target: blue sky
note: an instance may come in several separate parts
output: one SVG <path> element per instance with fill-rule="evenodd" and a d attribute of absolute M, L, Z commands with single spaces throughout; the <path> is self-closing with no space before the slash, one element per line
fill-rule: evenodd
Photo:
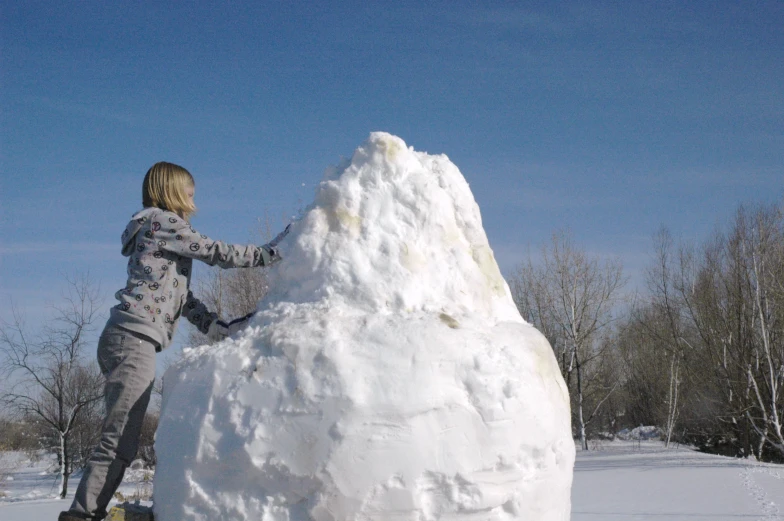
<path fill-rule="evenodd" d="M 556 229 L 570 228 L 580 246 L 593 253 L 620 257 L 633 280 L 638 280 L 648 258 L 652 234 L 663 224 L 685 240 L 700 240 L 730 218 L 738 204 L 781 201 L 784 155 L 784 3 L 778 1 L 714 2 L 439 2 L 20 2 L 0 1 L 0 138 L 0 317 L 9 318 L 11 300 L 33 320 L 43 317 L 64 287 L 63 274 L 88 270 L 102 285 L 108 309 L 113 291 L 125 284 L 125 262 L 119 253 L 119 236 L 130 215 L 140 207 L 141 178 L 152 163 L 165 159 L 187 167 L 196 178 L 199 213 L 192 222 L 201 232 L 226 241 L 247 242 L 265 214 L 276 226 L 309 202 L 325 168 L 350 155 L 372 130 L 391 131 L 419 150 L 447 154 L 465 175 L 481 208 L 488 236 L 503 271 L 507 273 Z"/>

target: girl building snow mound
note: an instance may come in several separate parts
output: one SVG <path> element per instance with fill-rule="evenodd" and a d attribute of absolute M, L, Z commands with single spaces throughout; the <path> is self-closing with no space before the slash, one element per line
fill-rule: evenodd
<path fill-rule="evenodd" d="M 161 161 L 150 168 L 143 181 L 143 210 L 135 214 L 122 235 L 122 254 L 128 258 L 128 279 L 126 287 L 115 293 L 119 303 L 111 309 L 110 317 L 99 339 L 97 355 L 99 365 L 106 378 L 105 397 L 106 413 L 100 441 L 87 465 L 69 511 L 60 513 L 59 521 L 102 519 L 106 516 L 106 508 L 122 480 L 125 470 L 136 454 L 141 426 L 149 401 L 155 376 L 155 355 L 170 344 L 181 315 L 216 342 L 246 325 L 248 316 L 226 324 L 203 305 L 189 290 L 193 259 L 224 268 L 269 266 L 281 259 L 275 245 L 287 234 L 288 228 L 268 245 L 229 245 L 200 234 L 187 221 L 196 209 L 194 202 L 195 183 L 190 173 L 182 167 Z"/>
<path fill-rule="evenodd" d="M 315 199 L 280 248 L 287 261 L 270 270 L 270 290 L 245 332 L 216 346 L 195 348 L 167 372 L 162 415 L 156 442 L 155 515 L 158 521 L 213 520 L 321 521 L 488 520 L 568 521 L 574 452 L 567 391 L 547 339 L 520 317 L 488 244 L 478 207 L 464 178 L 447 157 L 416 152 L 395 136 L 375 132 L 343 165 L 329 171 L 317 189 Z"/>

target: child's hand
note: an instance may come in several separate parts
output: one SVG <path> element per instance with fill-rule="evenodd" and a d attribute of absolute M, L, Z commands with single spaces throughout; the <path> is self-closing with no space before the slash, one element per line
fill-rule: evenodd
<path fill-rule="evenodd" d="M 212 343 L 221 341 L 226 338 L 229 334 L 228 330 L 228 326 L 225 322 L 215 319 L 210 325 L 208 329 L 207 336 Z"/>
<path fill-rule="evenodd" d="M 254 315 L 252 313 L 227 323 L 215 319 L 208 329 L 207 337 L 213 342 L 218 342 L 234 334 L 247 327 L 249 319 Z"/>
<path fill-rule="evenodd" d="M 248 326 L 249 320 L 253 317 L 254 313 L 250 313 L 242 317 L 234 320 L 228 323 L 228 335 L 231 336 L 244 329 Z"/>
<path fill-rule="evenodd" d="M 268 253 L 269 259 L 265 265 L 266 266 L 270 266 L 281 260 L 283 258 L 279 254 L 276 247 L 273 247 L 268 244 L 260 247 Z"/>

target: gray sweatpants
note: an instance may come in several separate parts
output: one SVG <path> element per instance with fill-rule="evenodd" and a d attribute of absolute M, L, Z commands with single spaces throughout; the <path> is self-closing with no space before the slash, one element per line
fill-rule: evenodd
<path fill-rule="evenodd" d="M 88 463 L 78 487 L 69 513 L 79 517 L 102 519 L 106 516 L 106 508 L 120 484 L 126 468 L 136 455 L 142 423 L 148 406 L 155 377 L 155 367 L 156 343 L 145 336 L 124 330 L 112 325 L 107 325 L 100 337 L 97 352 L 99 366 L 106 378 L 105 397 L 106 415 L 102 428 L 101 438 Z"/>

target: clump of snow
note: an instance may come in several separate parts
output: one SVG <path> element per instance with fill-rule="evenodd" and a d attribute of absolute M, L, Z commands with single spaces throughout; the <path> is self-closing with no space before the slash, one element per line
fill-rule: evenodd
<path fill-rule="evenodd" d="M 285 260 L 271 270 L 271 289 L 247 331 L 218 345 L 190 350 L 182 362 L 167 371 L 162 415 L 156 441 L 155 514 L 160 521 L 222 519 L 346 521 L 351 520 L 518 519 L 569 520 L 574 445 L 571 436 L 568 395 L 549 344 L 543 336 L 519 316 L 482 228 L 479 209 L 463 176 L 447 157 L 416 152 L 397 137 L 375 132 L 345 163 L 328 172 L 318 188 L 314 202 L 280 247 Z"/>
<path fill-rule="evenodd" d="M 663 438 L 661 429 L 655 426 L 641 426 L 643 425 L 630 429 L 624 429 L 616 433 L 617 438 L 621 440 L 659 440 Z"/>

